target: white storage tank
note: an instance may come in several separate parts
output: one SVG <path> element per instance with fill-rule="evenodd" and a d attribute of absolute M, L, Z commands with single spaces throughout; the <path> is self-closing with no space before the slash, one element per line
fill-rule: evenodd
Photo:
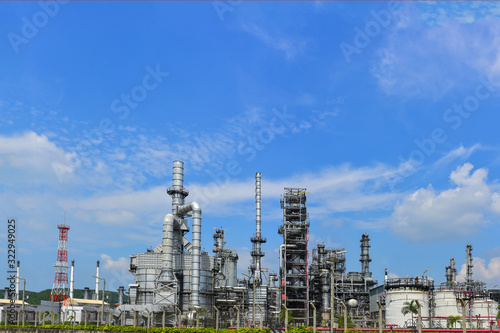
<path fill-rule="evenodd" d="M 446 328 L 447 326 L 449 316 L 462 316 L 462 309 L 460 303 L 458 302 L 454 291 L 449 289 L 444 289 L 435 292 L 435 317 L 436 317 L 434 321 L 435 327 L 441 327 Z"/>
<path fill-rule="evenodd" d="M 386 292 L 386 324 L 396 325 L 401 328 L 404 327 L 411 326 L 412 313 L 409 313 L 404 316 L 401 310 L 405 306 L 404 302 L 410 302 L 413 300 L 418 300 L 421 306 L 421 317 L 429 317 L 429 297 L 428 293 L 420 290 L 411 290 L 402 288 L 400 289 L 391 289 Z M 425 318 L 422 321 L 423 326 L 428 327 L 425 323 L 429 320 Z M 416 324 L 417 315 L 413 315 L 414 321 Z"/>
<path fill-rule="evenodd" d="M 406 305 L 404 303 L 418 300 L 421 306 L 422 326 L 425 327 L 429 327 L 429 290 L 433 289 L 433 281 L 426 277 L 410 277 L 404 278 L 389 279 L 385 281 L 385 289 L 386 325 L 396 325 L 401 328 L 411 326 L 416 326 L 417 318 L 416 314 L 413 315 L 413 322 L 411 312 L 404 316 L 401 310 Z"/>
<path fill-rule="evenodd" d="M 496 318 L 498 303 L 490 299 L 475 299 L 472 304 L 471 317 L 473 325 L 475 322 L 477 328 L 489 329 L 490 325 L 490 321 L 496 321 Z"/>

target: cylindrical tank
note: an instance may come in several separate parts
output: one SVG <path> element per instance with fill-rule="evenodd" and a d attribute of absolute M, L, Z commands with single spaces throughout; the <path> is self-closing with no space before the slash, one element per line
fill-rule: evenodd
<path fill-rule="evenodd" d="M 446 290 L 442 290 L 436 291 L 435 296 L 435 317 L 434 324 L 438 327 L 442 327 L 447 328 L 448 316 L 462 316 L 462 310 L 460 304 L 457 300 L 456 296 L 453 290 Z"/>
<path fill-rule="evenodd" d="M 386 324 L 396 325 L 399 327 L 406 327 L 412 325 L 412 314 L 408 313 L 405 317 L 400 310 L 405 306 L 404 302 L 410 302 L 413 300 L 418 300 L 421 305 L 421 313 L 422 317 L 429 317 L 429 296 L 427 292 L 415 289 L 401 288 L 391 289 L 386 291 Z M 422 324 L 428 327 L 427 320 L 423 319 Z M 414 321 L 416 322 L 417 315 L 413 315 Z"/>
<path fill-rule="evenodd" d="M 225 271 L 224 273 L 227 279 L 227 286 L 237 286 L 237 263 L 238 257 L 228 257 L 225 263 Z"/>
<path fill-rule="evenodd" d="M 476 323 L 476 328 L 489 328 L 490 321 L 496 321 L 496 315 L 498 311 L 497 309 L 498 303 L 490 299 L 475 299 L 472 304 L 471 318 L 473 324 Z"/>

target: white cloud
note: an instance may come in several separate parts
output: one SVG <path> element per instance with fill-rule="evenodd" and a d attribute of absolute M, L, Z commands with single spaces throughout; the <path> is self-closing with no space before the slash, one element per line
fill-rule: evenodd
<path fill-rule="evenodd" d="M 488 263 L 486 263 L 486 260 L 478 257 L 473 257 L 473 279 L 476 281 L 481 281 L 489 283 L 500 283 L 500 257 L 495 257 L 490 259 Z M 462 283 L 465 279 L 466 273 L 466 264 L 463 264 L 457 276 L 457 281 Z"/>
<path fill-rule="evenodd" d="M 472 172 L 473 166 L 467 163 L 455 170 L 450 174 L 450 179 L 457 187 L 437 193 L 430 184 L 427 188 L 421 188 L 413 193 L 406 196 L 401 203 L 396 204 L 391 220 L 391 227 L 395 233 L 405 238 L 415 241 L 424 241 L 446 239 L 474 234 L 478 232 L 479 227 L 485 223 L 484 216 L 495 209 L 492 205 L 497 197 L 491 190 L 486 181 L 488 172 L 483 167 Z"/>
<path fill-rule="evenodd" d="M 53 166 L 64 162 L 72 156 L 54 143 L 46 136 L 29 131 L 17 136 L 0 136 L 0 179 L 3 184 L 14 185 L 17 187 L 21 185 L 26 185 L 33 186 L 45 184 L 57 184 L 57 179 Z M 74 167 L 67 170 L 69 174 L 73 173 Z"/>
<path fill-rule="evenodd" d="M 120 286 L 127 286 L 134 281 L 133 276 L 128 270 L 129 266 L 129 259 L 123 257 L 119 257 L 116 261 L 110 256 L 106 254 L 101 254 L 101 258 L 102 262 L 101 266 L 103 269 L 105 274 L 100 274 L 103 276 L 105 275 L 106 281 L 106 285 L 109 290 L 113 290 L 118 288 Z"/>

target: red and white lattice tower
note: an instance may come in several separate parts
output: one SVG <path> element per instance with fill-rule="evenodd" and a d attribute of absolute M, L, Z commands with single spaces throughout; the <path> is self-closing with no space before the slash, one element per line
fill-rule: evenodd
<path fill-rule="evenodd" d="M 62 224 L 58 225 L 59 233 L 59 237 L 57 257 L 57 261 L 54 265 L 55 269 L 55 277 L 53 286 L 50 297 L 50 301 L 57 301 L 55 302 L 63 301 L 69 297 L 68 292 L 68 271 L 67 246 L 69 226 Z"/>

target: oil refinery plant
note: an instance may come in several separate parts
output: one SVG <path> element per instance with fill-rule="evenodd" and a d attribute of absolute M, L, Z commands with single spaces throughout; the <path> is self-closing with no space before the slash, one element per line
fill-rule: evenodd
<path fill-rule="evenodd" d="M 466 244 L 466 274 L 464 282 L 457 282 L 457 271 L 453 257 L 445 270 L 446 282 L 436 286 L 431 278 L 425 275 L 412 277 L 389 278 L 386 269 L 384 281 L 379 285 L 370 270 L 370 239 L 367 233 L 360 236 L 360 272 L 346 272 L 346 250 L 342 248 L 329 248 L 318 242 L 315 248 L 309 249 L 309 220 L 306 188 L 285 188 L 281 198 L 282 220 L 276 232 L 284 239 L 279 248 L 279 272 L 272 272 L 262 265 L 265 254 L 261 246 L 267 242 L 262 230 L 261 207 L 262 185 L 261 172 L 255 174 L 255 233 L 251 239 L 251 261 L 244 279 L 238 279 L 238 253 L 228 248 L 226 238 L 230 237 L 223 228 L 216 229 L 213 235 L 213 248 L 209 254 L 201 248 L 202 207 L 196 202 L 186 200 L 190 193 L 184 186 L 184 162 L 174 160 L 172 186 L 166 190 L 172 201 L 171 212 L 164 216 L 162 241 L 154 248 L 130 257 L 129 271 L 134 275 L 134 282 L 128 286 L 128 298 L 125 302 L 125 287 L 118 287 L 119 305 L 113 309 L 99 297 L 99 262 L 97 262 L 96 283 L 93 299 L 89 297 L 87 288 L 83 299 L 73 299 L 74 265 L 72 261 L 70 293 L 66 289 L 68 283 L 67 240 L 69 226 L 59 225 L 59 245 L 54 286 L 50 301 L 37 306 L 28 305 L 27 322 L 37 321 L 36 313 L 57 311 L 62 319 L 72 317 L 79 321 L 99 323 L 110 322 L 123 325 L 164 326 L 200 325 L 207 327 L 283 327 L 282 313 L 292 317 L 295 325 L 336 327 L 335 319 L 338 314 L 346 314 L 357 328 L 373 328 L 382 322 L 385 327 L 417 328 L 417 315 L 403 313 L 402 308 L 417 305 L 420 309 L 421 327 L 437 329 L 449 327 L 451 318 L 469 328 L 486 329 L 499 329 L 496 320 L 500 298 L 500 290 L 487 288 L 485 283 L 472 280 L 472 245 Z M 19 280 L 17 280 L 16 293 L 19 301 Z M 6 291 L 4 302 L 10 298 Z"/>
<path fill-rule="evenodd" d="M 488 327 L 496 317 L 500 294 L 494 290 L 487 290 L 486 284 L 472 280 L 472 247 L 467 244 L 467 277 L 464 283 L 456 283 L 456 270 L 453 258 L 446 270 L 446 282 L 435 288 L 433 280 L 425 276 L 387 279 L 387 271 L 383 284 L 377 285 L 370 270 L 369 234 L 362 234 L 360 241 L 361 272 L 346 272 L 346 252 L 343 248 L 329 249 L 320 243 L 310 252 L 308 245 L 310 225 L 307 204 L 307 193 L 305 188 L 285 188 L 280 203 L 284 216 L 277 232 L 284 240 L 279 249 L 279 272 L 275 273 L 262 266 L 262 244 L 266 242 L 261 226 L 261 173 L 255 175 L 255 234 L 250 240 L 252 244 L 251 261 L 246 279 L 237 279 L 238 254 L 226 247 L 226 233 L 224 229 L 215 229 L 213 254 L 202 252 L 200 247 L 202 210 L 196 202 L 185 203 L 188 192 L 183 185 L 184 163 L 176 160 L 173 164 L 173 186 L 166 191 L 172 198 L 172 212 L 165 216 L 163 224 L 163 241 L 153 250 L 130 257 L 130 271 L 135 274 L 135 283 L 129 286 L 130 304 L 121 304 L 117 310 L 124 314 L 127 324 L 132 324 L 135 311 L 145 317 L 151 314 L 151 326 L 167 325 L 171 326 L 188 324 L 203 312 L 205 326 L 267 326 L 280 326 L 280 313 L 286 309 L 294 319 L 296 325 L 311 325 L 315 312 L 318 325 L 328 327 L 332 324 L 332 316 L 347 311 L 352 321 L 359 327 L 371 327 L 378 318 L 380 305 L 385 326 L 415 327 L 417 319 L 402 314 L 401 309 L 407 302 L 418 300 L 422 307 L 423 327 L 433 328 L 446 327 L 450 316 L 463 316 L 463 308 L 460 304 L 465 304 L 465 315 L 468 327 Z M 191 242 L 185 237 L 189 230 L 189 218 L 192 222 Z"/>

